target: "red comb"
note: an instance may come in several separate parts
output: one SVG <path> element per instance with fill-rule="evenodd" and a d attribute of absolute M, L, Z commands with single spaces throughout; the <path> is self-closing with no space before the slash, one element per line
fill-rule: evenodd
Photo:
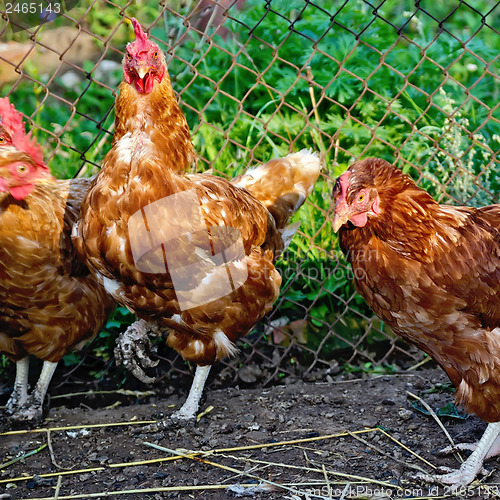
<path fill-rule="evenodd" d="M 23 119 L 21 113 L 16 111 L 14 105 L 10 103 L 9 99 L 7 97 L 3 98 L 0 98 L 0 121 L 10 135 L 12 136 L 21 129 L 24 133 L 24 128 Z"/>
<path fill-rule="evenodd" d="M 150 43 L 148 39 L 148 35 L 144 32 L 140 23 L 133 17 L 131 21 L 134 28 L 135 36 L 136 36 L 136 40 L 134 44 L 137 49 L 138 54 L 143 51 L 148 51 L 150 47 Z"/>
<path fill-rule="evenodd" d="M 26 135 L 22 114 L 15 109 L 14 105 L 10 103 L 9 99 L 6 97 L 4 98 L 0 98 L 0 122 L 5 128 L 11 137 L 13 146 L 19 151 L 23 152 L 31 156 L 34 162 L 40 167 L 49 170 L 44 162 L 42 150 L 36 141 L 32 136 L 31 132 Z"/>

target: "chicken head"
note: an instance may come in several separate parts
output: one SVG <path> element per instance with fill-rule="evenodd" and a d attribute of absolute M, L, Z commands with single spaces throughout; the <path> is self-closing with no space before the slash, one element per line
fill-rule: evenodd
<path fill-rule="evenodd" d="M 137 91 L 142 94 L 149 94 L 153 89 L 155 80 L 161 82 L 165 76 L 166 70 L 166 62 L 163 54 L 158 45 L 150 41 L 147 34 L 143 30 L 141 26 L 134 17 L 132 21 L 136 37 L 135 41 L 128 44 L 123 62 L 123 72 L 125 81 L 129 84 L 134 86 Z"/>
<path fill-rule="evenodd" d="M 27 197 L 32 191 L 36 182 L 47 178 L 51 179 L 52 177 L 47 166 L 43 165 L 37 165 L 29 155 L 23 152 L 18 151 L 13 147 L 0 147 L 0 192 L 8 192 L 17 200 L 21 200 Z"/>
<path fill-rule="evenodd" d="M 336 233 L 341 226 L 345 224 L 349 221 L 356 227 L 362 227 L 366 225 L 369 216 L 376 216 L 380 214 L 379 197 L 375 187 L 363 187 L 359 188 L 351 185 L 352 172 L 347 171 L 337 179 L 333 190 L 334 212 L 333 228 Z"/>

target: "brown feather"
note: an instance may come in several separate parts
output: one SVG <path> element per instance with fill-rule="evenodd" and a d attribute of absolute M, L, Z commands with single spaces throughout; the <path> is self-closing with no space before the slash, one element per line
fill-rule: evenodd
<path fill-rule="evenodd" d="M 250 330 L 272 306 L 278 295 L 281 279 L 273 264 L 276 255 L 284 246 L 283 231 L 290 216 L 305 200 L 319 174 L 319 161 L 316 157 L 304 180 L 296 172 L 293 181 L 286 182 L 288 201 L 280 200 L 280 193 L 275 194 L 271 204 L 281 205 L 273 212 L 263 199 L 272 196 L 268 186 L 255 194 L 222 178 L 206 174 L 185 174 L 195 159 L 186 120 L 179 107 L 167 75 L 159 84 L 155 82 L 151 94 L 139 94 L 131 84 L 122 83 L 116 105 L 116 130 L 112 147 L 82 206 L 82 217 L 76 228 L 75 246 L 92 271 L 115 298 L 143 319 L 154 321 L 169 330 L 168 343 L 186 359 L 201 364 L 210 364 L 235 352 L 233 342 Z M 221 254 L 229 242 L 240 241 L 243 248 L 224 265 L 204 267 L 195 265 Z M 242 269 L 248 275 L 242 286 L 234 286 L 223 296 L 215 296 L 215 291 Z M 182 204 L 164 209 L 162 204 L 182 196 L 194 196 L 193 215 Z M 269 169 L 267 182 L 279 187 L 278 172 Z M 295 165 L 287 165 L 287 172 L 300 171 L 300 162 Z M 173 270 L 180 275 L 181 284 L 174 287 Z M 134 257 L 134 250 L 144 246 L 144 251 Z M 181 297 L 190 307 L 180 305 Z"/>
<path fill-rule="evenodd" d="M 40 182 L 28 197 L 21 201 L 16 201 L 9 195 L 4 196 L 0 203 L 0 332 L 0 350 L 14 360 L 18 360 L 30 353 L 43 360 L 55 362 L 60 360 L 69 350 L 98 333 L 104 324 L 115 302 L 96 281 L 77 257 L 72 246 L 70 235 L 72 224 L 77 218 L 82 200 L 90 183 L 89 179 L 77 179 L 69 181 L 50 181 Z"/>

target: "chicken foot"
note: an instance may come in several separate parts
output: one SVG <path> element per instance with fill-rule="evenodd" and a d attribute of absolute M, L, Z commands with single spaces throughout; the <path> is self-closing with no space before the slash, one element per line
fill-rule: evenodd
<path fill-rule="evenodd" d="M 147 375 L 144 370 L 150 368 L 157 366 L 159 360 L 151 360 L 150 355 L 155 349 L 151 342 L 148 334 L 152 333 L 159 336 L 162 332 L 159 326 L 154 323 L 140 319 L 128 327 L 126 331 L 120 334 L 116 341 L 117 345 L 114 351 L 117 365 L 122 365 L 131 372 L 137 378 L 146 383 L 153 383 L 156 379 Z M 211 366 L 201 366 L 197 365 L 193 381 L 187 398 L 182 407 L 171 416 L 172 421 L 176 423 L 183 422 L 194 421 L 201 397 L 203 393 L 204 386 L 210 370 Z"/>
<path fill-rule="evenodd" d="M 26 397 L 17 401 L 17 406 L 9 408 L 10 420 L 18 422 L 28 422 L 35 423 L 41 420 L 43 416 L 43 405 L 48 388 L 54 373 L 59 362 L 44 361 L 40 375 L 36 385 L 30 394 L 27 393 L 27 386 L 28 362 L 26 357 L 18 363 L 23 362 L 20 368 L 19 381 L 18 376 L 17 364 L 16 365 L 16 381 L 13 396 L 16 391 L 16 385 L 24 383 L 23 379 L 25 378 L 26 384 L 20 391 L 26 391 Z M 9 399 L 8 408 L 12 397 Z"/>
<path fill-rule="evenodd" d="M 500 453 L 500 422 L 497 422 L 489 424 L 479 442 L 475 445 L 469 446 L 469 449 L 474 447 L 474 451 L 462 465 L 459 469 L 444 475 L 420 475 L 422 479 L 432 482 L 439 482 L 445 484 L 451 485 L 453 490 L 469 485 L 483 469 L 483 462 L 488 458 L 496 455 Z"/>
<path fill-rule="evenodd" d="M 141 381 L 148 384 L 153 383 L 156 379 L 147 375 L 144 370 L 150 368 L 157 366 L 159 360 L 151 360 L 150 355 L 155 352 L 155 348 L 152 344 L 148 334 L 151 333 L 158 335 L 162 333 L 156 324 L 140 319 L 135 322 L 119 335 L 116 341 L 116 345 L 114 352 L 117 366 L 122 365 Z"/>

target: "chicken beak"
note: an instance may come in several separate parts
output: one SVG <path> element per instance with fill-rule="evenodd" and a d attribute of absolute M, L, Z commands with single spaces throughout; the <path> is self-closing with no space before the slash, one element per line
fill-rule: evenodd
<path fill-rule="evenodd" d="M 349 216 L 348 205 L 340 198 L 335 205 L 334 211 L 334 215 L 332 224 L 334 232 L 337 233 L 342 226 L 349 220 Z"/>
<path fill-rule="evenodd" d="M 136 70 L 138 75 L 140 79 L 142 79 L 149 73 L 151 69 L 149 65 L 148 64 L 140 63 L 137 66 Z"/>
<path fill-rule="evenodd" d="M 341 214 L 335 213 L 332 224 L 334 233 L 337 233 L 342 226 L 348 221 L 348 215 L 346 214 Z"/>

